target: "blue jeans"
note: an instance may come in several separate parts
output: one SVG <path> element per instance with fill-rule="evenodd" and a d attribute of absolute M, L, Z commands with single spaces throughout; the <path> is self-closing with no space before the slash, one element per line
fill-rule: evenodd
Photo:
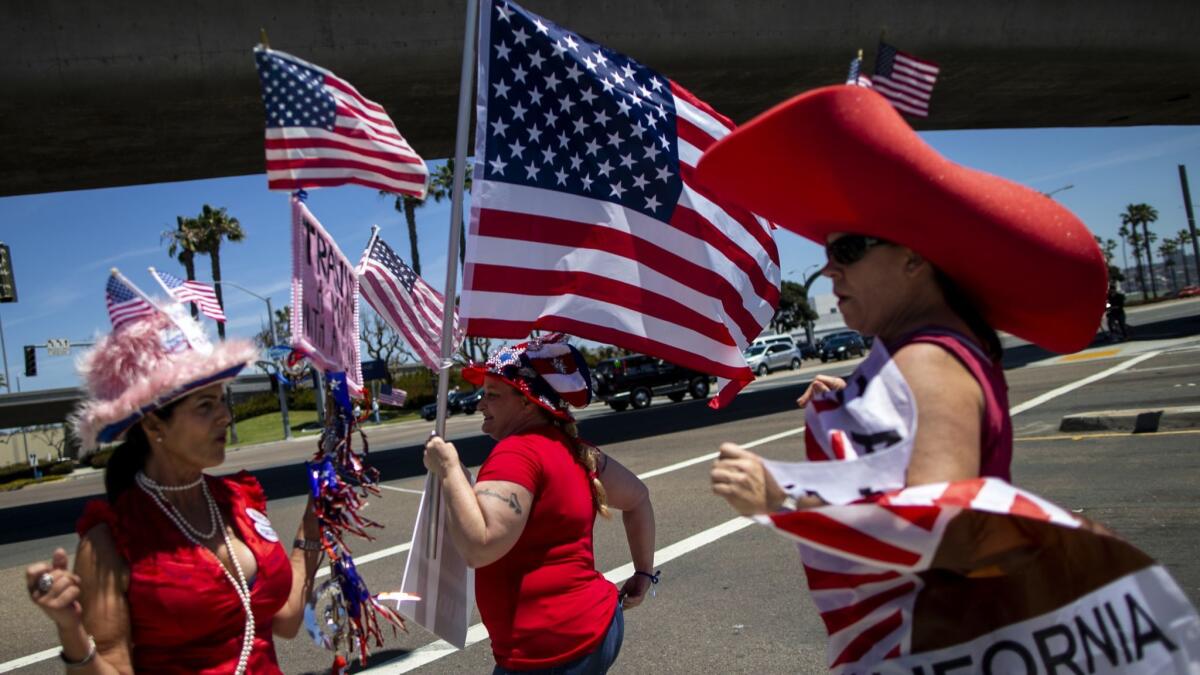
<path fill-rule="evenodd" d="M 516 671 L 506 669 L 497 664 L 494 668 L 492 675 L 603 675 L 609 670 L 618 656 L 623 640 L 624 620 L 619 598 L 609 627 L 602 641 L 594 651 L 574 661 L 551 668 L 527 671 Z"/>

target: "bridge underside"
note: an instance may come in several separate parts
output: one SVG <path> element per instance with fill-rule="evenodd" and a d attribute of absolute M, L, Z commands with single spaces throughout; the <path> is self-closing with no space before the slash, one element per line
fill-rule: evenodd
<path fill-rule="evenodd" d="M 417 151 L 432 159 L 452 154 L 463 26 L 463 3 L 432 0 L 386 2 L 310 0 L 184 3 L 85 3 L 45 0 L 35 3 L 7 3 L 0 13 L 0 84 L 0 196 L 261 173 L 263 111 L 251 51 L 263 26 L 274 46 L 333 70 L 386 107 Z M 599 0 L 528 0 L 532 10 L 656 68 L 739 122 L 800 91 L 842 81 L 856 48 L 866 48 L 869 66 L 882 29 L 892 44 L 942 65 L 929 119 L 915 123 L 921 129 L 1192 124 L 1200 122 L 1199 45 L 1200 11 L 1192 0 L 1133 3 L 1116 0 L 1065 0 L 1057 3 L 932 0 L 924 3 L 869 0 L 851 3 L 753 0 L 734 2 Z"/>

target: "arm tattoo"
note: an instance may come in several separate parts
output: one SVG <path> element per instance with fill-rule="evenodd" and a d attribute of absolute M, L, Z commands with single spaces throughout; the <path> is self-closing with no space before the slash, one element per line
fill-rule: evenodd
<path fill-rule="evenodd" d="M 493 497 L 507 503 L 510 508 L 518 515 L 522 513 L 522 509 L 515 492 L 506 497 L 497 492 L 487 489 L 481 489 L 476 492 L 477 495 L 481 495 Z"/>

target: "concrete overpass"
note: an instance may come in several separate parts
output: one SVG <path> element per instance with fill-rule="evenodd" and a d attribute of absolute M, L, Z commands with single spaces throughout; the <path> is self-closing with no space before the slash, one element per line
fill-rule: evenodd
<path fill-rule="evenodd" d="M 448 157 L 452 149 L 464 5 L 461 0 L 405 0 L 401 2 L 298 0 L 91 3 L 66 0 L 3 3 L 0 14 L 0 195 L 31 193 L 257 173 L 262 171 L 262 109 L 250 50 L 264 26 L 274 46 L 330 68 L 383 104 L 415 147 L 427 157 Z M 527 0 L 529 9 L 638 59 L 683 84 L 739 122 L 795 92 L 842 80 L 855 48 L 864 47 L 871 58 L 882 28 L 898 47 L 941 63 L 943 70 L 925 129 L 1173 124 L 1200 124 L 1200 6 L 1193 0 L 1082 0 L 985 2 L 978 0 L 793 0 L 661 0 Z"/>

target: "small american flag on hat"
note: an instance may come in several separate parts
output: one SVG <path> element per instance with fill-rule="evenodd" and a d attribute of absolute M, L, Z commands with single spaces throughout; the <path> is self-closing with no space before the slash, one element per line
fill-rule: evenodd
<path fill-rule="evenodd" d="M 217 321 L 226 322 L 226 317 L 216 295 L 213 287 L 198 281 L 190 280 L 186 281 L 167 273 L 150 268 L 151 272 L 174 298 L 182 303 L 194 302 L 203 314 Z"/>
<path fill-rule="evenodd" d="M 114 331 L 131 322 L 143 317 L 152 315 L 156 310 L 144 297 L 129 285 L 114 271 L 107 282 L 106 291 L 106 302 L 109 315 Z"/>

